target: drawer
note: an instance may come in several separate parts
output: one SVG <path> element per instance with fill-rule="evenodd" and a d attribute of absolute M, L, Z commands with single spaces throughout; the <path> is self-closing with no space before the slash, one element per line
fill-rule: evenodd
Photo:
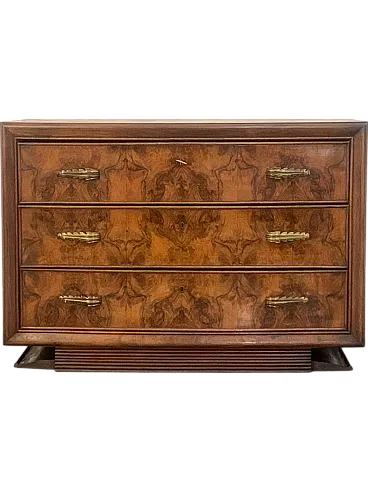
<path fill-rule="evenodd" d="M 347 143 L 340 142 L 322 143 L 251 143 L 207 144 L 203 143 L 145 144 L 19 144 L 19 194 L 21 202 L 239 202 L 262 201 L 339 201 L 348 199 L 348 168 L 349 148 Z"/>
<path fill-rule="evenodd" d="M 344 330 L 346 325 L 346 272 L 279 272 L 275 273 L 239 272 L 91 272 L 29 271 L 23 270 L 21 280 L 21 311 L 22 329 L 46 331 L 50 330 L 121 331 L 242 331 L 307 331 Z"/>
<path fill-rule="evenodd" d="M 198 208 L 175 208 L 42 208 L 36 207 L 21 209 L 21 252 L 22 264 L 26 266 L 48 265 L 69 266 L 225 266 L 346 266 L 347 207 L 295 207 L 231 208 L 225 209 L 212 207 Z"/>

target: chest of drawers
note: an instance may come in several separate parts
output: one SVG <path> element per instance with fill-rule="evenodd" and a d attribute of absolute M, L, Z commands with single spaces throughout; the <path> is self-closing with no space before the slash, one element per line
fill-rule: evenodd
<path fill-rule="evenodd" d="M 30 121 L 2 123 L 3 264 L 4 278 L 4 344 L 29 346 L 16 366 L 79 370 L 310 371 L 314 369 L 346 369 L 351 368 L 340 347 L 364 345 L 365 188 L 367 124 L 354 121 Z"/>

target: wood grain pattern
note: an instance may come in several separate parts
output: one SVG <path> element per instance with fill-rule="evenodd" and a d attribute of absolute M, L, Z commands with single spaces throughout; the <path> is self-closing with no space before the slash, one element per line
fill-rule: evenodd
<path fill-rule="evenodd" d="M 351 335 L 360 345 L 364 346 L 365 342 L 365 286 L 366 242 L 366 207 L 367 185 L 366 177 L 367 169 L 367 154 L 368 124 L 365 124 L 353 138 L 352 147 L 352 159 L 350 183 L 351 183 L 350 198 L 349 237 L 349 247 L 350 251 L 349 260 L 349 300 L 351 308 L 349 315 L 349 324 Z"/>
<path fill-rule="evenodd" d="M 3 293 L 3 324 L 4 342 L 14 336 L 19 329 L 20 321 L 20 313 L 18 307 L 19 294 L 18 275 L 18 243 L 19 237 L 17 209 L 18 196 L 17 189 L 16 142 L 10 130 L 4 126 L 1 127 L 1 163 L 2 197 L 2 239 Z"/>
<path fill-rule="evenodd" d="M 21 210 L 21 248 L 23 265 L 134 266 L 346 266 L 347 208 L 274 208 L 233 209 L 207 208 L 145 208 L 135 209 L 113 208 L 56 208 L 25 208 Z M 309 240 L 290 243 L 269 243 L 266 239 L 268 231 L 303 231 L 310 234 Z M 58 232 L 99 232 L 102 240 L 94 244 L 58 239 Z"/>
<path fill-rule="evenodd" d="M 23 271 L 22 276 L 22 326 L 26 328 L 41 328 L 46 332 L 51 328 L 73 330 L 80 329 L 88 331 L 101 330 L 142 331 L 231 331 L 246 330 L 279 331 L 283 332 L 293 330 L 306 331 L 333 329 L 342 330 L 346 328 L 346 272 L 293 273 L 167 273 L 125 272 L 109 273 L 89 272 Z M 103 298 L 100 306 L 91 308 L 76 304 L 63 304 L 58 295 L 97 295 Z M 308 303 L 275 308 L 267 307 L 265 301 L 268 296 L 308 296 Z"/>
<path fill-rule="evenodd" d="M 278 201 L 308 201 L 347 200 L 348 144 L 333 143 L 247 144 L 146 144 L 126 145 L 98 144 L 80 145 L 20 144 L 20 197 L 22 202 L 217 202 Z M 101 175 L 99 180 L 83 181 L 61 178 L 57 175 L 60 170 L 77 167 L 99 168 Z M 267 170 L 276 167 L 287 167 L 308 168 L 311 176 L 277 181 L 267 177 Z"/>
<path fill-rule="evenodd" d="M 235 346 L 258 347 L 362 346 L 364 342 L 364 256 L 367 123 L 356 121 L 239 121 L 73 121 L 27 121 L 2 124 L 4 295 L 4 343 L 11 345 L 24 345 L 117 347 L 156 346 L 161 349 L 176 346 L 196 348 Z M 170 331 L 165 320 L 162 331 L 155 328 L 123 330 L 119 327 L 23 326 L 20 315 L 24 306 L 22 274 L 18 263 L 22 259 L 20 235 L 21 227 L 17 209 L 18 202 L 43 204 L 50 209 L 59 199 L 72 211 L 76 203 L 103 211 L 113 204 L 120 209 L 125 203 L 146 204 L 158 211 L 168 204 L 167 199 L 174 199 L 178 207 L 191 203 L 217 206 L 222 216 L 221 201 L 256 213 L 258 205 L 276 204 L 301 205 L 315 201 L 341 201 L 348 213 L 348 271 L 323 271 L 306 272 L 304 263 L 297 270 L 277 271 L 274 265 L 266 264 L 258 274 L 270 278 L 271 274 L 307 275 L 338 274 L 347 276 L 347 299 L 343 301 L 346 318 L 339 328 L 321 326 L 291 329 L 247 328 L 234 331 L 235 325 L 228 329 L 182 328 Z M 49 175 L 58 167 L 59 153 L 50 150 L 69 146 L 66 163 L 97 164 L 103 161 L 110 146 L 109 158 L 119 148 L 125 150 L 145 147 L 180 149 L 210 148 L 211 163 L 204 158 L 189 163 L 190 172 L 177 169 L 170 175 L 172 160 L 157 168 L 157 159 L 147 159 L 138 152 L 138 169 L 130 161 L 111 162 L 120 185 L 113 189 L 104 169 L 99 183 L 64 181 L 65 189 Z M 272 182 L 263 179 L 260 173 L 248 179 L 256 169 L 261 169 L 265 148 L 273 149 L 272 166 L 281 166 L 289 157 L 294 166 L 316 161 L 311 170 L 313 186 L 305 190 L 303 179 L 290 181 Z M 231 254 L 221 256 L 221 264 L 225 264 L 229 274 L 256 274 L 245 271 L 235 273 L 231 262 L 239 260 L 231 237 L 226 237 L 222 228 L 222 243 L 229 247 Z M 151 236 L 160 235 L 156 240 L 174 242 L 166 228 L 173 216 L 159 216 Z M 200 244 L 194 248 L 201 268 L 206 268 L 200 255 L 205 250 L 204 243 L 213 236 L 209 233 L 202 238 L 192 237 L 189 242 Z M 150 269 L 132 254 L 133 263 L 127 265 L 140 271 L 146 267 L 146 275 L 163 274 Z M 42 271 L 27 271 L 27 274 L 51 274 L 50 285 L 61 271 L 52 271 L 42 264 Z M 92 264 L 85 265 L 92 271 L 78 270 L 78 260 L 67 274 L 94 274 Z M 247 153 L 230 161 L 231 151 L 244 148 Z M 127 230 L 141 233 L 141 218 Z M 180 235 L 185 246 L 190 235 L 188 225 Z M 36 300 L 27 300 L 27 309 L 34 313 Z M 215 298 L 218 294 L 204 291 L 199 297 Z M 152 174 L 144 178 L 144 169 L 139 169 L 140 162 Z M 32 252 L 36 258 L 45 254 L 40 248 Z M 174 153 L 170 158 L 183 159 L 191 157 Z M 31 244 L 35 230 L 31 230 L 29 246 L 39 248 L 37 244 Z M 178 274 L 173 262 L 168 276 Z M 216 320 L 216 309 L 211 309 L 208 317 Z M 333 216 L 333 234 L 339 233 Z M 342 162 L 338 163 L 339 151 L 344 152 Z M 322 159 L 318 149 L 328 150 Z M 185 265 L 187 275 L 196 274 Z M 91 147 L 101 149 L 100 153 L 91 152 Z M 212 156 L 216 156 L 217 162 L 212 167 Z M 327 257 L 323 251 L 319 254 L 324 261 Z M 227 229 L 232 237 L 234 226 Z M 304 243 L 290 245 L 290 250 Z M 23 169 L 23 148 L 26 152 Z M 298 267 L 288 264 L 281 268 Z M 90 148 L 86 154 L 82 147 Z M 110 264 L 100 266 L 109 269 Z M 271 219 L 279 220 L 278 214 Z"/>
<path fill-rule="evenodd" d="M 353 120 L 246 120 L 235 120 L 26 120 L 1 123 L 17 138 L 31 140 L 49 140 L 74 142 L 78 140 L 95 141 L 105 140 L 110 141 L 200 141 L 252 141 L 263 140 L 268 141 L 281 140 L 323 140 L 350 139 L 365 126 L 367 122 Z"/>
<path fill-rule="evenodd" d="M 233 372 L 256 371 L 312 371 L 311 349 L 270 349 L 264 348 L 258 349 L 230 348 L 174 348 L 135 347 L 126 349 L 96 349 L 57 347 L 55 351 L 55 371 L 229 371 Z"/>

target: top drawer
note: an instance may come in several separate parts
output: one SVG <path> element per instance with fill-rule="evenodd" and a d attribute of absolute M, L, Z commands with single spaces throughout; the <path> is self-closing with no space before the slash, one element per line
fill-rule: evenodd
<path fill-rule="evenodd" d="M 21 202 L 99 202 L 150 203 L 199 202 L 329 201 L 347 201 L 348 185 L 348 168 L 349 148 L 347 142 L 321 143 L 245 143 L 208 144 L 204 143 L 106 144 L 81 143 L 77 144 L 19 144 L 19 194 Z"/>

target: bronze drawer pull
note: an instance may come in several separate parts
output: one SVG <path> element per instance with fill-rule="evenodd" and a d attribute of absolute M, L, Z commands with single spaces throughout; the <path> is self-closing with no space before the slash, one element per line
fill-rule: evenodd
<path fill-rule="evenodd" d="M 277 231 L 270 231 L 272 232 L 267 232 L 266 239 L 268 242 L 273 243 L 291 242 L 301 240 L 306 240 L 310 238 L 310 237 L 309 233 L 305 232 L 291 232 L 283 231 L 285 232 Z"/>
<path fill-rule="evenodd" d="M 98 169 L 88 168 L 74 168 L 72 169 L 64 169 L 58 172 L 58 177 L 75 179 L 84 180 L 96 180 L 100 179 L 100 172 Z"/>
<path fill-rule="evenodd" d="M 83 304 L 87 306 L 88 307 L 95 307 L 101 305 L 102 301 L 102 300 L 100 296 L 90 296 L 82 295 L 78 296 L 68 295 L 60 295 L 59 298 L 62 302 L 67 303 L 72 303 Z"/>
<path fill-rule="evenodd" d="M 269 169 L 267 171 L 267 176 L 272 179 L 279 180 L 289 178 L 302 177 L 306 177 L 310 176 L 310 170 L 308 169 L 301 169 L 291 168 L 283 167 L 285 168 L 277 167 L 279 168 L 275 168 Z"/>
<path fill-rule="evenodd" d="M 62 240 L 72 240 L 84 242 L 88 244 L 96 243 L 100 241 L 101 240 L 101 236 L 99 232 L 62 232 L 57 234 L 57 237 Z"/>
<path fill-rule="evenodd" d="M 266 300 L 266 306 L 275 308 L 279 306 L 284 306 L 296 304 L 304 304 L 308 303 L 309 298 L 302 296 L 299 297 L 295 296 L 288 296 L 290 297 L 284 296 L 278 297 L 267 297 Z"/>
<path fill-rule="evenodd" d="M 176 162 L 180 164 L 181 165 L 190 165 L 185 161 L 180 159 L 176 159 Z"/>

